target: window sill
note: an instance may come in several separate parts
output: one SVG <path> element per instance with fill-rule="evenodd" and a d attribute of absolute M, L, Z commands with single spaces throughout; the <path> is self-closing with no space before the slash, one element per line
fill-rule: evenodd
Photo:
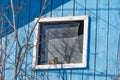
<path fill-rule="evenodd" d="M 86 68 L 86 63 L 85 62 L 83 63 L 77 63 L 63 64 L 53 64 L 41 65 L 37 65 L 33 67 L 34 70 L 45 69 L 64 69 L 77 68 Z"/>

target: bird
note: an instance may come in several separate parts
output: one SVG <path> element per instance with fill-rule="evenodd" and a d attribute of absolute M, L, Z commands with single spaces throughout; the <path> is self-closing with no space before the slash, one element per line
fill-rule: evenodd
<path fill-rule="evenodd" d="M 56 56 L 53 60 L 55 65 L 56 64 L 58 63 L 58 58 Z"/>
<path fill-rule="evenodd" d="M 54 59 L 49 61 L 49 64 L 58 64 L 58 58 L 56 56 Z"/>

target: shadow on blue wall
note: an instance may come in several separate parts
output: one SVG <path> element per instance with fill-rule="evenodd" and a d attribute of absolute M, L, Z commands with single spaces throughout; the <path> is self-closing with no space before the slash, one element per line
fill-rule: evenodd
<path fill-rule="evenodd" d="M 15 12 L 16 20 L 17 29 L 18 29 L 25 26 L 26 25 L 28 25 L 28 27 L 30 26 L 29 23 L 33 21 L 34 21 L 34 19 L 40 15 L 41 11 L 42 8 L 44 3 L 43 0 L 13 0 L 15 8 Z M 9 23 L 7 20 L 7 17 L 10 21 L 11 23 L 12 21 L 12 11 L 11 9 L 9 0 L 0 0 L 0 17 L 2 17 L 4 21 L 4 25 L 1 21 L 0 24 L 1 28 L 2 26 L 2 32 L 3 30 L 2 36 L 5 36 L 7 32 L 8 35 L 9 34 L 13 32 L 13 28 Z M 46 2 L 46 6 L 43 13 L 41 14 L 44 15 L 48 13 L 52 14 L 52 10 L 56 9 L 56 8 L 61 6 L 71 0 L 65 0 L 61 1 L 63 0 L 58 0 L 54 1 L 54 4 L 51 3 L 53 3 L 52 0 L 47 0 Z"/>

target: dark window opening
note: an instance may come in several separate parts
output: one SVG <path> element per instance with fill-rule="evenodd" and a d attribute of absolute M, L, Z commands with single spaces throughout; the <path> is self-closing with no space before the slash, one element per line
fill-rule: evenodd
<path fill-rule="evenodd" d="M 78 63 L 82 63 L 83 47 L 83 42 L 84 26 L 84 21 L 69 21 L 65 22 L 54 22 L 44 23 L 40 23 L 39 32 L 39 36 L 38 34 L 39 40 L 40 45 L 39 43 L 38 55 L 38 64 L 44 65 L 47 64 L 59 64 Z"/>

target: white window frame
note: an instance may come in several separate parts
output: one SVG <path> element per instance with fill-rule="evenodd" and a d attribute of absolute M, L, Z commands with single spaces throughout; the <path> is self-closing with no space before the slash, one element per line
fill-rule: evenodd
<path fill-rule="evenodd" d="M 39 20 L 40 23 L 38 23 L 37 24 L 34 31 L 34 41 L 33 56 L 33 61 L 32 65 L 33 69 L 37 70 L 40 69 L 53 69 L 68 68 L 83 68 L 87 67 L 87 44 L 88 40 L 87 42 L 88 38 L 88 19 L 89 19 L 87 15 L 85 16 L 75 16 L 61 17 L 56 17 L 42 18 Z M 37 63 L 37 50 L 38 52 L 37 47 L 38 35 L 37 37 L 38 33 L 38 27 L 41 27 L 38 25 L 43 22 L 59 22 L 63 21 L 61 22 L 66 21 L 77 21 L 81 20 L 79 21 L 84 20 L 84 32 L 83 37 L 84 35 L 83 40 L 83 52 L 82 59 L 82 63 L 76 63 L 62 64 L 56 64 L 52 65 L 54 64 L 39 65 Z M 35 24 L 37 22 L 38 18 L 36 18 L 35 20 Z"/>

